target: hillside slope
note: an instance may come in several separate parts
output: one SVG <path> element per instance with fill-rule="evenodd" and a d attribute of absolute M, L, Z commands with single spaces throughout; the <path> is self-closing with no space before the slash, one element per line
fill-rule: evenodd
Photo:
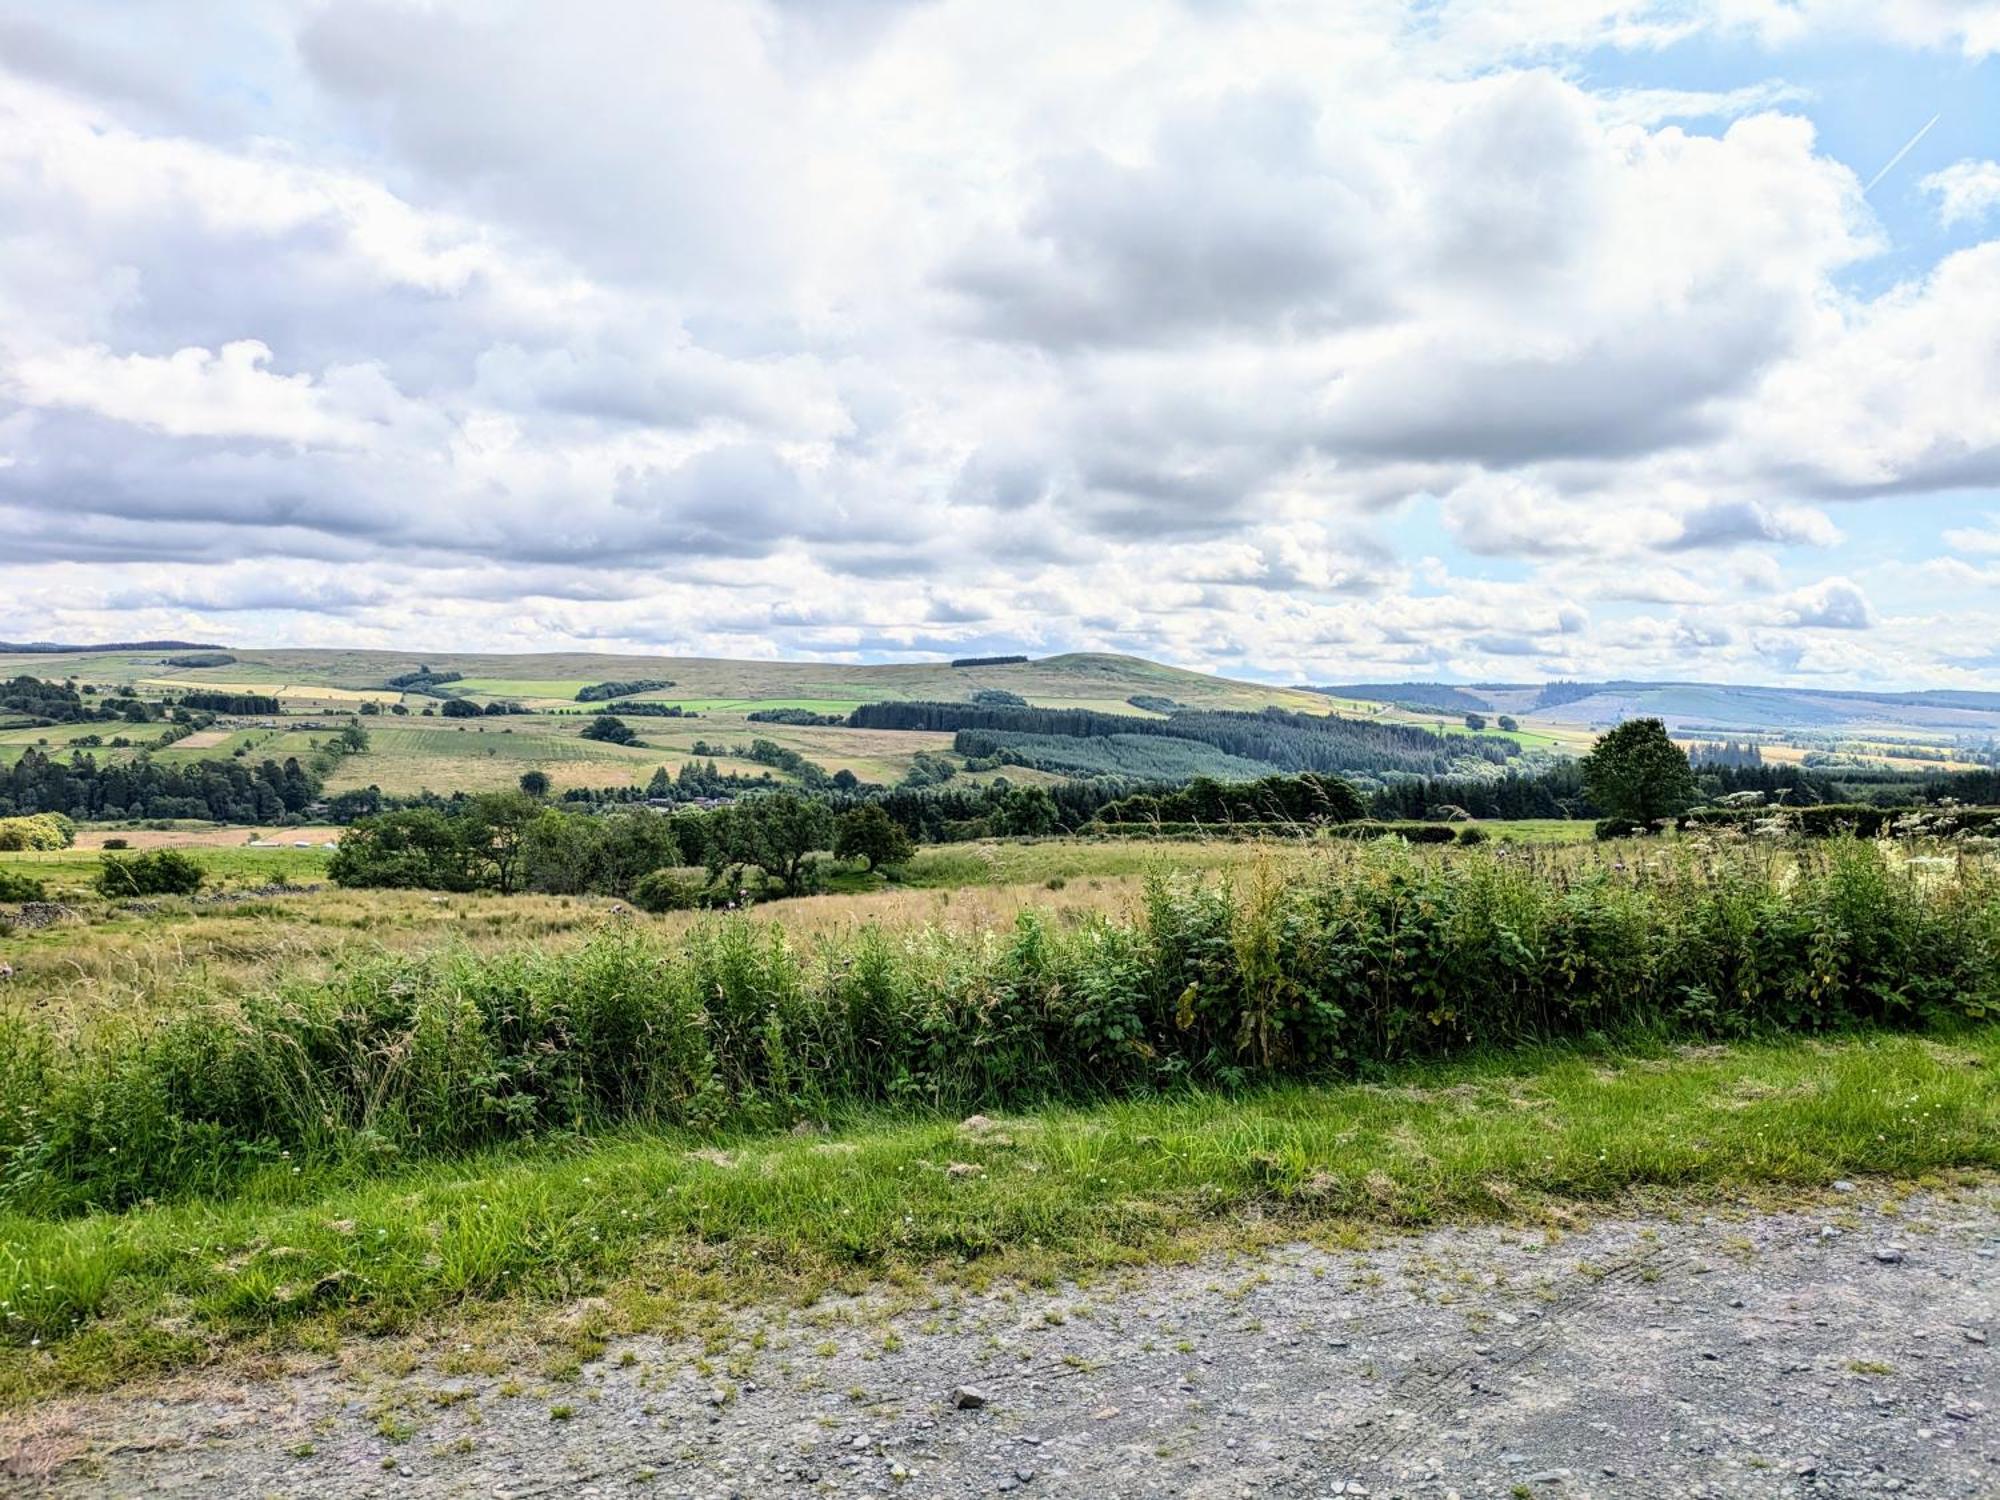
<path fill-rule="evenodd" d="M 939 662 L 881 665 L 578 653 L 504 654 L 327 650 L 231 650 L 235 662 L 206 670 L 169 667 L 159 653 L 142 651 L 0 655 L 0 675 L 76 676 L 93 682 L 161 687 L 237 687 L 331 706 L 362 697 L 394 698 L 388 679 L 423 668 L 461 675 L 450 689 L 474 697 L 509 697 L 535 708 L 572 705 L 579 689 L 597 682 L 663 678 L 674 687 L 643 695 L 668 703 L 831 704 L 908 699 L 961 699 L 984 687 L 1014 692 L 1039 705 L 1130 711 L 1130 696 L 1167 697 L 1191 707 L 1255 709 L 1270 705 L 1324 712 L 1326 705 L 1316 694 L 1216 677 L 1128 656 L 1079 653 L 995 666 L 956 668 Z"/>

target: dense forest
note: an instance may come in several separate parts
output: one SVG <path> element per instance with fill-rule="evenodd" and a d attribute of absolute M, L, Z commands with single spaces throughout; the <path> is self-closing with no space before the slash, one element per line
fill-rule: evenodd
<path fill-rule="evenodd" d="M 1181 711 L 1163 719 L 1079 709 L 1022 708 L 996 704 L 903 702 L 862 705 L 848 718 L 852 727 L 940 731 L 985 731 L 995 735 L 1054 736 L 1085 739 L 1146 735 L 1198 742 L 1230 756 L 1287 771 L 1377 775 L 1395 773 L 1438 776 L 1459 768 L 1453 763 L 1473 758 L 1499 766 L 1521 753 L 1512 740 L 1456 734 L 1442 736 L 1422 727 L 1266 709 L 1261 712 Z M 979 741 L 1000 750 L 1003 741 Z"/>
<path fill-rule="evenodd" d="M 1086 776 L 1115 775 L 1162 781 L 1183 781 L 1195 776 L 1238 780 L 1255 779 L 1268 769 L 1258 762 L 1229 754 L 1201 741 L 1170 736 L 1125 733 L 1087 738 L 980 730 L 960 730 L 954 738 L 954 750 L 976 762 L 995 765 L 1016 765 L 1055 773 Z"/>
<path fill-rule="evenodd" d="M 457 671 L 434 672 L 427 665 L 408 672 L 386 678 L 384 684 L 387 688 L 426 693 L 437 687 L 462 680 L 463 674 Z"/>
<path fill-rule="evenodd" d="M 207 760 L 169 767 L 145 759 L 101 765 L 85 754 L 63 760 L 32 748 L 13 765 L 0 770 L 0 817 L 57 811 L 77 821 L 187 818 L 251 824 L 272 824 L 304 812 L 320 795 L 319 777 L 291 757 L 280 764 L 268 759 L 257 765 L 238 759 Z"/>
<path fill-rule="evenodd" d="M 201 690 L 192 690 L 181 695 L 180 702 L 183 707 L 218 714 L 276 716 L 283 710 L 280 700 L 268 695 Z"/>

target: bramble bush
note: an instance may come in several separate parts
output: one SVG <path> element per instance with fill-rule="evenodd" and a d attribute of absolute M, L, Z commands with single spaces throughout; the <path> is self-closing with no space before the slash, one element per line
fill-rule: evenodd
<path fill-rule="evenodd" d="M 1003 932 L 845 930 L 806 942 L 742 917 L 712 918 L 671 939 L 637 922 L 571 949 L 380 955 L 321 978 L 71 1037 L 25 1015 L 0 1021 L 0 1202 L 43 1214 L 119 1208 L 151 1197 L 220 1187 L 246 1168 L 281 1157 L 369 1164 L 621 1127 L 778 1125 L 883 1104 L 958 1111 L 1143 1093 L 1191 1082 L 1213 1087 L 1355 1075 L 1392 1063 L 1551 1040 L 1629 1036 L 1707 1037 L 1949 1025 L 2000 1016 L 2000 872 L 1978 856 L 1910 858 L 1894 847 L 1840 839 L 1787 848 L 1651 845 L 1602 852 L 1339 844 L 1226 881 L 1156 877 L 1132 917 L 1027 912 Z"/>

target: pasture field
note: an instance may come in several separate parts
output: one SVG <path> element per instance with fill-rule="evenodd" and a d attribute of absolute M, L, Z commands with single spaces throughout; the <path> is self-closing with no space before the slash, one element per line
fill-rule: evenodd
<path fill-rule="evenodd" d="M 684 762 L 713 760 L 724 773 L 789 779 L 782 772 L 740 756 L 694 753 L 697 741 L 740 750 L 761 738 L 798 751 L 832 772 L 847 768 L 866 781 L 895 783 L 920 751 L 949 752 L 952 735 L 752 723 L 739 712 L 692 719 L 631 718 L 642 743 L 634 747 L 583 739 L 589 715 L 535 714 L 466 720 L 416 717 L 363 719 L 371 740 L 367 752 L 342 759 L 326 782 L 329 793 L 372 785 L 391 795 L 505 789 L 531 768 L 545 771 L 558 792 L 573 787 L 642 786 L 662 764 L 672 773 Z M 279 720 L 276 727 L 223 727 L 198 733 L 150 754 L 163 765 L 241 756 L 250 760 L 306 758 L 330 737 L 333 729 L 306 730 Z M 0 761 L 15 759 L 26 747 L 46 738 L 51 751 L 95 732 L 111 738 L 103 725 L 70 725 L 0 731 Z M 96 748 L 90 752 L 102 760 L 130 759 L 137 749 Z M 1024 782 L 1060 779 L 1017 768 L 1013 779 Z"/>
<path fill-rule="evenodd" d="M 185 848 L 205 870 L 210 890 L 260 886 L 277 881 L 305 882 L 323 880 L 330 851 L 318 844 L 301 850 L 288 843 L 266 847 L 191 845 Z M 102 838 L 122 835 L 98 833 L 99 847 L 80 847 L 51 851 L 0 851 L 0 868 L 42 881 L 54 900 L 87 896 L 106 852 L 101 847 Z M 143 842 L 143 833 L 128 834 L 135 848 L 159 846 Z M 290 830 L 263 830 L 270 835 L 290 834 Z"/>
<path fill-rule="evenodd" d="M 657 752 L 581 739 L 582 720 L 571 726 L 549 718 L 511 717 L 504 719 L 463 720 L 373 721 L 369 725 L 370 747 L 364 754 L 343 758 L 327 781 L 329 792 L 374 785 L 388 793 L 408 794 L 427 789 L 438 792 L 495 790 L 513 786 L 528 768 L 545 770 L 559 790 L 574 786 L 625 786 L 643 782 L 662 761 Z"/>
<path fill-rule="evenodd" d="M 174 847 L 192 850 L 220 848 L 294 847 L 301 841 L 316 845 L 336 842 L 342 830 L 334 824 L 277 828 L 259 825 L 230 825 L 180 820 L 163 827 L 114 826 L 78 829 L 74 850 L 101 851 L 107 840 L 120 839 L 131 849 Z"/>
<path fill-rule="evenodd" d="M 159 732 L 158 726 L 100 723 L 30 725 L 0 730 L 0 763 L 11 764 L 33 747 L 57 755 L 64 754 L 80 740 L 99 739 L 107 743 L 118 736 L 144 741 L 156 737 Z M 127 752 L 93 748 L 92 753 L 104 757 L 117 756 Z"/>

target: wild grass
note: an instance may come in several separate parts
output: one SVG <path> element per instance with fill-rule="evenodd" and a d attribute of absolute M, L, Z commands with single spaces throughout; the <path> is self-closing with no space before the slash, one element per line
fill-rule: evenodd
<path fill-rule="evenodd" d="M 589 1336 L 702 1321 L 705 1307 L 779 1295 L 800 1298 L 876 1276 L 1053 1276 L 1182 1252 L 1221 1237 L 1300 1235 L 1323 1223 L 1421 1224 L 1452 1217 L 1533 1217 L 1656 1187 L 1698 1197 L 1820 1185 L 1836 1177 L 1900 1177 L 2000 1164 L 2000 1028 L 1988 1023 L 1941 1042 L 1879 1035 L 1682 1049 L 1549 1048 L 1392 1068 L 1370 1084 L 1177 1093 L 963 1124 L 929 1112 L 841 1114 L 812 1132 L 622 1131 L 592 1142 L 568 1137 L 426 1165 L 271 1161 L 220 1193 L 53 1221 L 0 1212 L 0 1402 L 108 1385 L 241 1352 L 334 1347 L 344 1338 L 493 1316 L 575 1336 L 574 1299 L 602 1296 Z"/>
<path fill-rule="evenodd" d="M 1884 846 L 1832 840 L 1789 853 L 1668 851 L 1629 862 L 1523 849 L 1432 854 L 1367 848 L 1257 866 L 1235 882 L 1154 876 L 1137 911 L 1021 909 L 1007 929 L 843 927 L 808 935 L 742 918 L 694 920 L 677 932 L 615 923 L 574 946 L 357 955 L 320 973 L 162 1014 L 112 1017 L 82 1030 L 15 1013 L 0 1028 L 0 1202 L 47 1215 L 111 1209 L 191 1191 L 218 1191 L 265 1161 L 393 1161 L 635 1126 L 710 1129 L 773 1125 L 879 1105 L 956 1111 L 1361 1075 L 1384 1065 L 1557 1040 L 1641 1033 L 1698 1038 L 1964 1024 L 2000 1015 L 2000 882 L 1987 865 L 1905 863 Z"/>
<path fill-rule="evenodd" d="M 104 906 L 89 888 L 98 855 L 72 850 L 48 856 L 31 871 L 58 896 L 79 901 L 77 919 L 10 935 L 7 955 L 16 975 L 0 998 L 74 1028 L 114 1016 L 133 1018 L 172 1013 L 268 987 L 279 972 L 301 982 L 325 976 L 331 966 L 375 953 L 457 946 L 479 953 L 529 941 L 557 954 L 611 923 L 669 937 L 709 919 L 689 912 L 651 918 L 609 898 L 328 889 L 244 905 L 209 906 L 166 900 L 139 916 Z M 875 925 L 889 932 L 935 927 L 966 939 L 1013 924 L 1023 910 L 1037 908 L 1064 922 L 1083 911 L 1128 914 L 1145 873 L 1245 869 L 1271 857 L 1271 851 L 1246 843 L 1177 843 L 1170 848 L 1109 841 L 1041 840 L 925 848 L 894 884 L 877 874 L 841 871 L 828 880 L 830 894 L 776 903 L 757 913 L 803 942 Z M 220 890 L 262 884 L 279 868 L 301 884 L 323 881 L 325 852 L 187 847 Z M 3 869 L 20 856 L 0 854 Z"/>

